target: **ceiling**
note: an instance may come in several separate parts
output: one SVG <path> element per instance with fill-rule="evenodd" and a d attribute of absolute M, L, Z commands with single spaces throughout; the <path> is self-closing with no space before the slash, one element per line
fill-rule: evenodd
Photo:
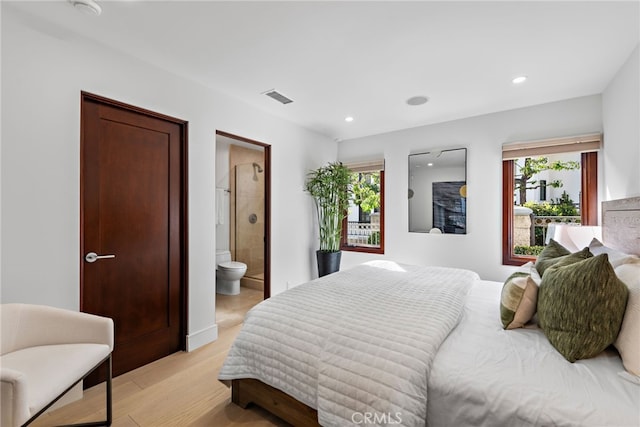
<path fill-rule="evenodd" d="M 251 105 L 338 140 L 342 140 L 602 92 L 640 40 L 640 2 L 553 1 L 469 1 L 352 2 L 268 1 L 99 1 L 104 12 L 98 17 L 84 15 L 65 1 L 4 1 L 2 10 L 11 9 L 39 31 L 57 31 L 72 37 L 85 37 L 239 99 Z M 295 101 L 285 106 L 262 94 L 272 88 Z M 407 106 L 407 98 L 423 95 L 430 101 L 420 106 Z M 529 76 L 524 84 L 514 85 L 511 79 L 522 74 Z M 350 124 L 344 120 L 348 115 L 355 118 Z"/>

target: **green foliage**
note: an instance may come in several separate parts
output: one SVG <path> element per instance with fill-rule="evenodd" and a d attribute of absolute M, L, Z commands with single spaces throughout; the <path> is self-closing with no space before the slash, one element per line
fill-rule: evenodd
<path fill-rule="evenodd" d="M 368 239 L 367 243 L 370 245 L 380 245 L 380 231 L 374 231 L 368 238 Z"/>
<path fill-rule="evenodd" d="M 532 202 L 525 202 L 522 206 L 532 209 L 535 216 L 558 216 L 554 206 L 549 202 L 543 202 L 539 203 L 531 201 Z"/>
<path fill-rule="evenodd" d="M 339 162 L 333 162 L 308 173 L 307 180 L 305 188 L 314 199 L 318 216 L 320 248 L 321 251 L 336 252 L 340 250 L 340 244 L 342 233 L 342 221 L 347 213 L 349 202 L 349 189 L 351 182 L 351 171 Z"/>
<path fill-rule="evenodd" d="M 534 202 L 526 202 L 524 206 L 531 209 L 535 216 L 549 216 L 553 217 L 572 216 L 579 216 L 579 213 L 575 206 L 573 201 L 568 194 L 564 191 L 560 198 L 547 202 L 538 203 Z M 545 229 L 542 227 L 535 227 L 535 240 L 536 244 L 544 244 L 545 236 Z M 562 223 L 568 220 L 554 219 L 553 222 Z"/>
<path fill-rule="evenodd" d="M 541 253 L 544 248 L 544 246 L 515 246 L 514 249 L 514 254 L 518 255 L 522 255 L 537 256 Z"/>
<path fill-rule="evenodd" d="M 370 213 L 380 206 L 380 173 L 365 173 L 351 172 L 351 188 L 354 204 L 360 207 L 362 211 Z"/>
<path fill-rule="evenodd" d="M 559 216 L 578 216 L 578 211 L 575 207 L 574 201 L 570 197 L 564 190 L 560 198 L 554 200 L 553 204 L 557 211 Z"/>
<path fill-rule="evenodd" d="M 574 202 L 564 190 L 561 197 L 550 202 L 543 202 L 539 203 L 535 202 L 526 202 L 522 205 L 531 209 L 536 216 L 575 216 L 579 215 L 578 211 L 575 206 Z"/>

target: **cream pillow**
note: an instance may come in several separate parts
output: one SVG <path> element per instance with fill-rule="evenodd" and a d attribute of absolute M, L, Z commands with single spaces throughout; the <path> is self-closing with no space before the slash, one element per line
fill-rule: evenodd
<path fill-rule="evenodd" d="M 628 300 L 622 324 L 617 338 L 614 344 L 621 356 L 625 368 L 630 374 L 640 377 L 640 264 L 632 263 L 621 265 L 615 268 L 615 273 L 622 282 L 626 284 L 629 290 Z"/>
<path fill-rule="evenodd" d="M 506 280 L 501 293 L 500 314 L 502 326 L 506 329 L 514 329 L 524 327 L 525 324 L 531 321 L 534 316 L 536 309 L 538 289 L 541 279 L 532 261 L 520 267 Z"/>
<path fill-rule="evenodd" d="M 624 264 L 631 263 L 640 263 L 640 257 L 622 252 L 604 245 L 602 242 L 595 238 L 593 238 L 589 245 L 589 250 L 594 256 L 604 253 L 608 254 L 609 261 L 614 268 Z"/>

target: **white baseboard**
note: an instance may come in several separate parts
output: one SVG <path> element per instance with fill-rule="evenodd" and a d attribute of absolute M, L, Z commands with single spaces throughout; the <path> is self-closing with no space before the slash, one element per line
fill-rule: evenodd
<path fill-rule="evenodd" d="M 188 335 L 187 336 L 186 345 L 187 343 L 187 352 L 192 351 L 202 346 L 210 343 L 218 339 L 218 325 L 214 324 L 206 328 Z"/>

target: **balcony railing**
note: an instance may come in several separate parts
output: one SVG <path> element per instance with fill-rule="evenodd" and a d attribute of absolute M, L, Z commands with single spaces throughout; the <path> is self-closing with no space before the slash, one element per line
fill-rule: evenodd
<path fill-rule="evenodd" d="M 533 215 L 533 221 L 534 226 L 547 228 L 550 223 L 554 223 L 569 224 L 569 223 L 576 224 L 580 224 L 581 216 L 537 216 Z"/>
<path fill-rule="evenodd" d="M 364 246 L 368 245 L 373 246 L 379 246 L 379 233 L 380 229 L 379 224 L 375 223 L 348 221 L 347 236 L 347 244 L 350 245 Z"/>
<path fill-rule="evenodd" d="M 548 231 L 549 226 L 553 224 L 568 224 L 579 225 L 581 221 L 581 216 L 537 216 L 532 213 L 527 214 L 523 212 L 514 214 L 514 233 L 513 237 L 514 241 L 514 247 L 544 246 Z"/>
<path fill-rule="evenodd" d="M 536 228 L 541 230 L 542 238 L 542 242 L 546 242 L 546 235 L 550 224 L 568 224 L 579 225 L 581 221 L 581 216 L 541 216 L 531 215 L 531 244 L 534 245 L 536 236 Z"/>

